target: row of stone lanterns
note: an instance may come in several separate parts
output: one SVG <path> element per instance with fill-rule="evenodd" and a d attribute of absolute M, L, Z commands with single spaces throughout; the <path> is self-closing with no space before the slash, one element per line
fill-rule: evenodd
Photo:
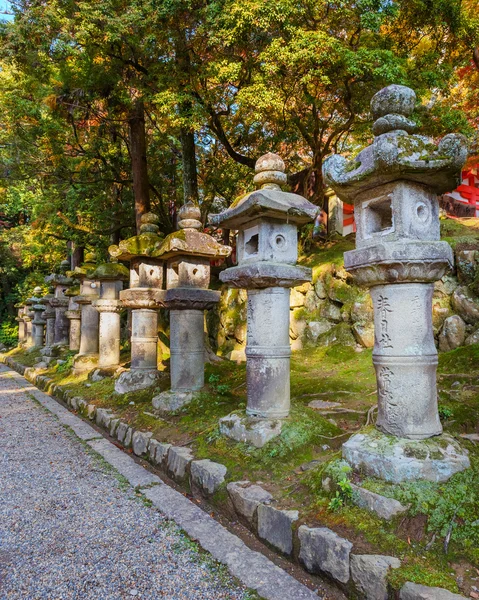
<path fill-rule="evenodd" d="M 375 317 L 375 346 L 373 356 L 378 388 L 378 429 L 389 438 L 359 434 L 343 445 L 343 454 L 353 467 L 391 481 L 420 478 L 443 480 L 469 465 L 467 456 L 452 438 L 444 437 L 435 444 L 424 447 L 428 458 L 412 457 L 406 442 L 428 440 L 442 433 L 437 404 L 436 374 L 437 356 L 432 333 L 432 286 L 453 263 L 449 244 L 440 241 L 437 195 L 453 188 L 467 153 L 463 137 L 449 134 L 437 146 L 423 136 L 414 135 L 415 123 L 409 118 L 415 108 L 415 92 L 402 86 L 389 86 L 372 99 L 375 141 L 350 162 L 337 155 L 325 162 L 325 179 L 341 199 L 354 203 L 357 227 L 356 250 L 345 254 L 345 265 L 359 283 L 371 287 Z M 115 390 L 122 393 L 155 385 L 158 378 L 158 308 L 170 310 L 171 387 L 152 400 L 158 411 L 172 411 L 186 405 L 204 384 L 204 312 L 219 300 L 219 292 L 209 290 L 211 260 L 230 255 L 231 249 L 216 242 L 211 236 L 201 232 L 200 211 L 190 203 L 179 211 L 179 230 L 163 240 L 158 232 L 158 219 L 150 213 L 142 216 L 140 234 L 109 248 L 112 259 L 129 262 L 129 289 L 120 290 L 128 275 L 125 268 L 113 263 L 96 268 L 89 259 L 70 275 L 81 283 L 80 295 L 70 297 L 69 319 L 78 321 L 78 309 L 72 305 L 81 306 L 79 353 L 74 362 L 75 371 L 118 368 L 121 307 L 131 309 L 131 367 L 116 379 Z M 260 446 L 281 432 L 281 424 L 290 412 L 290 389 L 289 298 L 291 288 L 311 280 L 311 270 L 298 265 L 297 226 L 314 219 L 318 209 L 301 196 L 281 191 L 286 179 L 283 160 L 270 153 L 257 161 L 255 181 L 258 188 L 212 219 L 215 224 L 238 231 L 237 245 L 238 265 L 221 272 L 220 279 L 228 285 L 248 290 L 247 321 L 247 404 L 245 416 L 231 415 L 220 420 L 220 430 L 230 438 Z M 42 345 L 46 312 L 41 302 L 33 296 L 19 313 L 25 345 Z M 50 277 L 56 293 L 49 303 L 55 310 L 54 344 L 66 343 L 66 289 L 73 281 L 62 274 Z M 77 332 L 69 342 L 76 349 L 78 338 Z"/>

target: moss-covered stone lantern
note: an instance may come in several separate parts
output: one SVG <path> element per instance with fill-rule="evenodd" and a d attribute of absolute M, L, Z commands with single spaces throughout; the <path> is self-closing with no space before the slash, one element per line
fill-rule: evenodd
<path fill-rule="evenodd" d="M 68 289 L 65 293 L 69 300 L 68 309 L 65 314 L 69 321 L 69 350 L 78 352 L 80 348 L 81 336 L 81 306 L 77 303 L 76 298 L 80 293 L 80 287 L 75 286 Z"/>
<path fill-rule="evenodd" d="M 33 346 L 39 348 L 44 347 L 44 335 L 46 322 L 43 317 L 43 314 L 45 310 L 45 306 L 41 303 L 42 297 L 42 288 L 38 286 L 33 290 L 34 297 L 31 299 L 34 300 L 32 307 L 34 313 L 34 317 L 32 322 L 33 328 Z"/>
<path fill-rule="evenodd" d="M 25 332 L 24 309 L 24 304 L 16 304 L 14 308 L 17 308 L 17 315 L 15 318 L 18 324 L 18 345 L 21 346 L 25 343 L 26 331 Z"/>
<path fill-rule="evenodd" d="M 81 266 L 77 266 L 74 271 L 70 272 L 72 279 L 76 280 L 80 285 L 80 294 L 74 297 L 74 301 L 81 307 L 80 343 L 79 352 L 74 358 L 73 363 L 73 372 L 77 374 L 88 371 L 90 371 L 96 367 L 98 362 L 99 342 L 99 315 L 96 309 L 92 306 L 92 302 L 98 298 L 99 292 L 99 283 L 92 275 L 96 267 L 96 257 L 94 252 L 87 252 L 85 255 L 85 261 Z"/>
<path fill-rule="evenodd" d="M 318 208 L 301 196 L 280 190 L 286 182 L 283 160 L 278 156 L 270 153 L 260 158 L 256 164 L 254 181 L 259 189 L 246 195 L 225 211 L 212 219 L 214 223 L 228 229 L 238 230 L 237 245 L 238 265 L 221 272 L 220 279 L 229 286 L 248 289 L 246 354 L 247 360 L 247 416 L 256 420 L 247 419 L 243 423 L 237 415 L 220 420 L 221 431 L 239 441 L 247 441 L 257 445 L 262 445 L 281 430 L 281 420 L 288 416 L 290 408 L 290 359 L 291 351 L 289 339 L 290 289 L 311 280 L 311 270 L 297 265 L 298 252 L 297 227 L 314 219 Z"/>
<path fill-rule="evenodd" d="M 100 282 L 100 298 L 93 302 L 93 306 L 99 313 L 99 353 L 98 368 L 104 370 L 115 370 L 119 367 L 120 359 L 120 314 L 124 307 L 118 297 L 123 287 L 123 282 L 129 280 L 129 270 L 124 266 L 115 262 L 100 264 L 91 276 Z"/>
<path fill-rule="evenodd" d="M 55 311 L 54 332 L 54 344 L 63 345 L 68 345 L 69 341 L 69 322 L 65 314 L 68 306 L 68 299 L 65 294 L 68 288 L 73 284 L 73 280 L 67 276 L 67 272 L 71 265 L 67 259 L 61 262 L 59 273 L 55 273 L 45 278 L 45 282 L 54 286 L 54 297 L 50 300 L 50 304 Z"/>
<path fill-rule="evenodd" d="M 121 373 L 115 384 L 115 389 L 119 394 L 147 388 L 157 383 L 159 374 L 158 369 L 158 309 L 164 305 L 164 274 L 163 261 L 150 255 L 161 240 L 159 234 L 158 217 L 150 212 L 141 216 L 140 235 L 121 241 L 118 246 L 110 246 L 109 252 L 113 259 L 130 262 L 130 288 L 120 292 L 120 299 L 125 308 L 131 309 L 131 368 Z"/>
<path fill-rule="evenodd" d="M 370 288 L 374 306 L 375 341 L 373 359 L 377 377 L 378 403 L 377 427 L 382 433 L 355 435 L 343 445 L 343 456 L 354 466 L 371 475 L 394 481 L 425 478 L 440 481 L 467 467 L 470 461 L 450 436 L 433 439 L 443 432 L 438 412 L 436 380 L 437 354 L 434 342 L 432 319 L 432 299 L 435 281 L 441 278 L 454 263 L 450 245 L 440 240 L 438 195 L 455 188 L 467 154 L 464 136 L 452 134 L 446 136 L 437 144 L 427 137 L 414 134 L 417 125 L 409 118 L 414 111 L 416 98 L 414 91 L 404 86 L 392 85 L 376 93 L 371 102 L 375 140 L 350 161 L 336 154 L 325 162 L 324 177 L 341 200 L 354 204 L 357 229 L 356 250 L 345 252 L 345 266 L 358 283 Z"/>
<path fill-rule="evenodd" d="M 193 394 L 204 386 L 204 365 L 205 359 L 204 336 L 204 310 L 211 308 L 219 301 L 220 292 L 207 289 L 210 282 L 210 261 L 231 255 L 231 248 L 218 243 L 213 237 L 201 231 L 200 210 L 192 203 L 187 203 L 178 213 L 180 230 L 169 235 L 159 247 L 153 252 L 153 256 L 163 259 L 166 263 L 166 306 L 170 312 L 170 375 L 171 389 L 153 398 L 153 406 L 160 411 L 176 410 L 190 402 Z"/>
<path fill-rule="evenodd" d="M 33 347 L 34 343 L 33 330 L 33 322 L 34 316 L 33 305 L 36 299 L 32 298 L 28 298 L 25 302 L 23 317 L 25 325 L 25 346 L 27 349 Z"/>

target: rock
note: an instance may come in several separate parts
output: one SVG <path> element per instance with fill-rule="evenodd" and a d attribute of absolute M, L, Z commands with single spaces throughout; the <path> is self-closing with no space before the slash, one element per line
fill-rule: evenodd
<path fill-rule="evenodd" d="M 167 458 L 168 452 L 172 445 L 168 443 L 163 443 L 158 441 L 154 439 L 150 439 L 149 446 L 149 455 L 152 462 L 160 466 L 165 464 Z"/>
<path fill-rule="evenodd" d="M 89 404 L 88 403 L 86 413 L 87 411 L 87 416 L 90 420 L 94 420 L 96 416 L 96 406 L 93 404 Z"/>
<path fill-rule="evenodd" d="M 473 282 L 476 273 L 479 254 L 478 250 L 460 250 L 455 253 L 457 274 L 460 284 L 469 284 Z"/>
<path fill-rule="evenodd" d="M 391 568 L 396 569 L 400 567 L 401 563 L 399 559 L 393 557 L 378 555 L 351 555 L 350 559 L 351 577 L 358 592 L 361 593 L 366 600 L 388 600 L 388 593 L 387 574 Z"/>
<path fill-rule="evenodd" d="M 236 326 L 234 330 L 234 336 L 238 343 L 242 344 L 246 343 L 247 330 L 247 326 L 246 322 L 242 322 L 237 325 Z"/>
<path fill-rule="evenodd" d="M 177 411 L 190 403 L 193 398 L 193 392 L 184 392 L 169 390 L 167 390 L 152 398 L 152 406 L 161 413 L 165 413 Z"/>
<path fill-rule="evenodd" d="M 290 308 L 296 308 L 303 307 L 305 303 L 305 295 L 294 288 L 291 289 L 290 300 Z"/>
<path fill-rule="evenodd" d="M 466 346 L 479 343 L 479 329 L 475 331 L 466 338 L 464 343 Z"/>
<path fill-rule="evenodd" d="M 314 343 L 316 342 L 319 336 L 331 330 L 334 325 L 329 321 L 325 319 L 322 319 L 317 321 L 311 321 L 307 323 L 308 331 L 307 329 L 308 339 Z"/>
<path fill-rule="evenodd" d="M 342 321 L 341 310 L 338 306 L 330 302 L 325 302 L 321 308 L 320 312 L 320 316 L 325 319 L 336 323 L 340 323 Z"/>
<path fill-rule="evenodd" d="M 350 302 L 354 297 L 355 293 L 355 289 L 351 286 L 347 284 L 345 280 L 334 278 L 329 279 L 327 289 L 328 297 L 331 301 L 343 304 Z"/>
<path fill-rule="evenodd" d="M 133 431 L 131 427 L 125 422 L 120 422 L 117 428 L 116 433 L 117 440 L 127 448 L 131 443 Z"/>
<path fill-rule="evenodd" d="M 237 363 L 246 362 L 246 359 L 245 348 L 241 348 L 243 349 L 235 349 L 227 353 L 226 357 L 227 359 Z"/>
<path fill-rule="evenodd" d="M 479 320 L 479 299 L 473 295 L 467 287 L 463 286 L 459 286 L 454 292 L 451 299 L 451 304 L 454 309 L 462 318 L 466 323 L 473 324 L 477 323 Z"/>
<path fill-rule="evenodd" d="M 227 490 L 236 511 L 239 515 L 247 520 L 251 525 L 253 522 L 254 514 L 257 508 L 261 504 L 269 504 L 273 498 L 271 494 L 258 485 L 253 485 L 248 481 L 241 481 L 237 482 L 232 482 L 227 485 Z"/>
<path fill-rule="evenodd" d="M 203 460 L 192 461 L 191 466 L 191 478 L 193 483 L 199 488 L 210 495 L 214 494 L 224 481 L 228 469 L 223 465 L 204 458 Z"/>
<path fill-rule="evenodd" d="M 322 303 L 313 289 L 308 292 L 305 296 L 304 304 L 304 308 L 309 312 L 315 312 Z"/>
<path fill-rule="evenodd" d="M 350 554 L 353 544 L 346 539 L 342 538 L 326 527 L 312 528 L 302 525 L 298 531 L 300 546 L 299 560 L 303 563 L 307 571 L 312 573 L 321 574 L 325 573 L 334 579 L 344 584 L 348 583 L 350 577 L 349 562 Z"/>
<path fill-rule="evenodd" d="M 297 311 L 295 310 L 290 312 L 290 334 L 293 339 L 296 339 L 303 336 L 307 325 L 306 321 L 302 318 L 299 318 L 303 311 Z"/>
<path fill-rule="evenodd" d="M 372 322 L 365 325 L 363 325 L 357 322 L 353 324 L 352 329 L 353 334 L 357 342 L 362 346 L 366 348 L 370 348 L 374 347 L 375 338 L 374 335 L 374 325 Z"/>
<path fill-rule="evenodd" d="M 120 419 L 118 418 L 113 418 L 110 423 L 109 434 L 112 437 L 114 437 L 119 424 L 120 424 Z"/>
<path fill-rule="evenodd" d="M 143 456 L 147 452 L 149 441 L 153 433 L 149 432 L 135 431 L 132 437 L 132 448 L 135 455 L 139 456 Z"/>
<path fill-rule="evenodd" d="M 97 408 L 96 413 L 96 424 L 100 427 L 107 429 L 109 429 L 110 424 L 112 417 L 112 409 Z"/>
<path fill-rule="evenodd" d="M 159 376 L 158 372 L 132 371 L 123 371 L 115 383 L 115 391 L 120 394 L 123 394 L 148 388 L 157 384 Z"/>
<path fill-rule="evenodd" d="M 41 361 L 35 364 L 35 368 L 41 370 L 46 369 L 48 368 L 48 364 L 44 361 Z"/>
<path fill-rule="evenodd" d="M 463 320 L 459 315 L 453 315 L 447 318 L 446 318 L 442 329 L 439 336 L 439 349 L 444 352 L 457 348 L 463 345 L 466 337 L 466 325 Z"/>
<path fill-rule="evenodd" d="M 434 333 L 437 334 L 443 326 L 446 319 L 451 316 L 451 312 L 450 308 L 444 307 L 439 304 L 433 302 L 432 313 L 432 320 Z"/>
<path fill-rule="evenodd" d="M 83 399 L 82 398 L 78 396 L 77 396 L 70 398 L 67 403 L 70 407 L 71 409 L 75 411 L 78 410 L 78 402 Z"/>
<path fill-rule="evenodd" d="M 172 476 L 175 479 L 180 481 L 185 478 L 188 466 L 194 458 L 192 451 L 188 448 L 184 447 L 176 447 L 172 446 L 168 451 L 167 464 L 168 471 Z"/>
<path fill-rule="evenodd" d="M 441 280 L 435 282 L 434 286 L 435 294 L 438 294 L 442 296 L 449 296 L 453 294 L 454 290 L 458 287 L 459 283 L 456 277 L 452 275 L 445 275 Z"/>
<path fill-rule="evenodd" d="M 318 278 L 314 284 L 314 290 L 316 294 L 319 299 L 326 299 L 327 297 L 327 293 L 325 285 L 323 280 L 324 279 Z"/>
<path fill-rule="evenodd" d="M 401 589 L 399 596 L 399 600 L 463 600 L 465 597 L 461 595 L 453 593 L 447 590 L 441 588 L 419 585 L 408 581 Z"/>
<path fill-rule="evenodd" d="M 353 490 L 353 502 L 358 506 L 373 512 L 383 519 L 389 520 L 398 514 L 405 513 L 408 509 L 397 500 L 383 496 L 351 483 L 351 486 Z"/>
<path fill-rule="evenodd" d="M 340 344 L 345 346 L 356 347 L 356 341 L 348 324 L 346 323 L 341 323 L 336 325 L 328 332 L 318 337 L 317 344 L 321 346 L 330 346 L 336 344 Z"/>
<path fill-rule="evenodd" d="M 282 425 L 280 420 L 259 419 L 255 419 L 251 417 L 244 417 L 242 418 L 238 415 L 233 414 L 222 418 L 219 421 L 220 432 L 228 437 L 237 441 L 250 444 L 258 448 L 262 447 L 273 438 L 278 436 L 281 432 Z"/>
<path fill-rule="evenodd" d="M 295 510 L 280 510 L 264 504 L 259 504 L 257 509 L 258 523 L 258 536 L 283 554 L 290 555 L 293 549 L 293 536 L 292 525 L 294 521 L 298 520 L 300 514 Z"/>
<path fill-rule="evenodd" d="M 342 404 L 338 402 L 325 401 L 319 400 L 315 400 L 308 403 L 308 407 L 318 410 L 327 410 L 337 408 L 341 408 Z"/>
<path fill-rule="evenodd" d="M 103 373 L 101 369 L 96 369 L 89 375 L 89 379 L 93 382 L 97 382 L 101 381 L 107 377 L 107 375 Z"/>
<path fill-rule="evenodd" d="M 426 480 L 436 482 L 446 481 L 453 475 L 470 467 L 470 461 L 466 452 L 454 438 L 446 434 L 423 440 L 411 440 L 403 438 L 393 438 L 378 431 L 365 434 L 354 434 L 342 447 L 343 457 L 354 470 L 363 472 L 367 477 L 376 477 L 392 483 L 399 483 L 406 481 Z"/>

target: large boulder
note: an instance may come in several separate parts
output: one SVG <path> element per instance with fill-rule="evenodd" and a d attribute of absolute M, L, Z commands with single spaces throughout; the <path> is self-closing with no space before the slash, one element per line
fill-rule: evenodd
<path fill-rule="evenodd" d="M 445 319 L 443 327 L 439 335 L 439 349 L 444 352 L 457 348 L 464 345 L 466 334 L 466 325 L 463 319 L 458 315 L 453 315 Z"/>
<path fill-rule="evenodd" d="M 465 286 L 460 286 L 455 289 L 451 299 L 452 306 L 454 309 L 462 318 L 466 323 L 473 324 L 479 322 L 479 299 Z"/>

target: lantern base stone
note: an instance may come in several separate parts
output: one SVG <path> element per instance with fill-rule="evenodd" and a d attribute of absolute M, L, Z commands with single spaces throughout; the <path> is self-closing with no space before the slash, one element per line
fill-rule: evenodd
<path fill-rule="evenodd" d="M 90 354 L 79 354 L 74 357 L 73 364 L 73 374 L 77 375 L 83 373 L 90 371 L 97 367 L 98 363 L 99 355 L 95 353 Z"/>
<path fill-rule="evenodd" d="M 470 462 L 466 452 L 452 436 L 445 434 L 424 440 L 413 440 L 391 436 L 376 430 L 354 435 L 342 446 L 343 457 L 355 471 L 360 471 L 364 476 L 375 477 L 393 483 L 425 480 L 435 482 L 445 482 L 453 475 L 470 467 Z"/>
<path fill-rule="evenodd" d="M 159 379 L 159 372 L 155 370 L 142 371 L 140 370 L 131 370 L 127 371 L 123 371 L 115 383 L 115 392 L 123 394 L 149 388 L 157 384 Z"/>
<path fill-rule="evenodd" d="M 281 420 L 263 419 L 233 414 L 220 419 L 219 423 L 220 433 L 236 441 L 246 443 L 261 448 L 271 440 L 281 434 L 282 424 Z"/>
<path fill-rule="evenodd" d="M 187 405 L 191 402 L 194 396 L 194 392 L 185 392 L 169 390 L 161 393 L 153 398 L 152 401 L 153 407 L 161 413 L 172 412 L 178 410 Z"/>

